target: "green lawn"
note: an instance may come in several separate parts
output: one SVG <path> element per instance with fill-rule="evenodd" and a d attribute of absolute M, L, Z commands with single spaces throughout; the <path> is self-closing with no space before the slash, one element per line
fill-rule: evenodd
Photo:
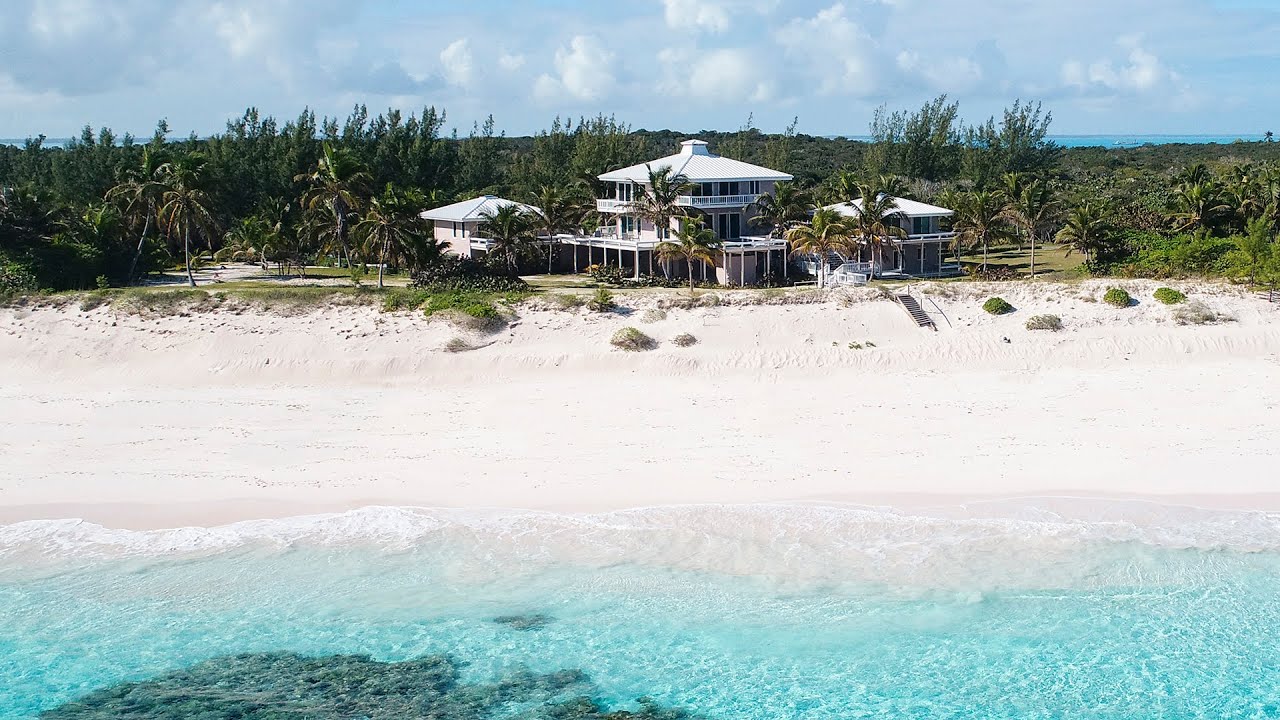
<path fill-rule="evenodd" d="M 1083 256 L 1077 252 L 1067 255 L 1065 246 L 1054 244 L 1037 245 L 1035 254 L 1036 266 L 1036 276 L 1043 279 L 1060 279 L 1077 274 L 1083 263 Z M 988 254 L 988 266 L 1012 268 L 1019 276 L 1030 277 L 1030 245 L 1021 246 L 1010 245 L 990 248 Z M 965 265 L 979 266 L 982 261 L 981 249 L 963 254 L 960 261 Z"/>

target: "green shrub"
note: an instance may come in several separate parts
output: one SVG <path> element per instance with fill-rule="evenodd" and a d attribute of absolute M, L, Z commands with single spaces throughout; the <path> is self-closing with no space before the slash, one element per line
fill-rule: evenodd
<path fill-rule="evenodd" d="M 1107 290 L 1102 301 L 1119 308 L 1123 308 L 1128 307 L 1134 304 L 1134 300 L 1128 292 L 1121 288 L 1112 287 Z"/>
<path fill-rule="evenodd" d="M 689 347 L 698 343 L 697 338 L 690 334 L 686 333 L 682 333 L 674 337 L 671 342 L 675 345 L 681 347 Z"/>
<path fill-rule="evenodd" d="M 652 349 L 656 344 L 653 339 L 634 327 L 624 327 L 616 332 L 609 341 L 613 346 L 626 351 L 632 352 Z"/>
<path fill-rule="evenodd" d="M 667 313 L 661 309 L 652 308 L 645 310 L 641 317 L 641 322 L 648 323 L 660 322 L 667 319 Z"/>
<path fill-rule="evenodd" d="M 437 261 L 412 273 L 410 287 L 436 292 L 459 291 L 474 291 L 494 293 L 529 292 L 529 286 L 518 277 L 507 275 L 489 268 L 471 259 L 449 254 L 440 257 Z"/>
<path fill-rule="evenodd" d="M 1013 306 L 1003 299 L 999 297 L 993 297 L 984 302 L 983 306 L 983 310 L 992 315 L 1002 315 L 1010 313 L 1014 311 Z"/>
<path fill-rule="evenodd" d="M 1045 314 L 1031 317 L 1027 322 L 1025 326 L 1027 330 L 1046 330 L 1056 332 L 1063 329 L 1063 324 L 1060 317 L 1052 314 Z"/>
<path fill-rule="evenodd" d="M 1165 305 L 1173 305 L 1185 302 L 1187 298 L 1185 294 L 1172 288 L 1163 287 L 1158 289 L 1154 293 L 1154 298 Z"/>
<path fill-rule="evenodd" d="M 597 289 L 591 300 L 588 302 L 588 306 L 592 311 L 600 313 L 612 312 L 617 308 L 612 294 L 605 286 L 601 285 Z"/>
<path fill-rule="evenodd" d="M 28 267 L 14 263 L 0 265 L 0 292 L 7 293 L 18 293 L 33 292 L 38 289 L 38 282 L 36 276 Z"/>
<path fill-rule="evenodd" d="M 620 286 L 626 281 L 622 268 L 618 266 L 593 264 L 587 268 L 587 273 L 592 279 L 598 283 Z"/>

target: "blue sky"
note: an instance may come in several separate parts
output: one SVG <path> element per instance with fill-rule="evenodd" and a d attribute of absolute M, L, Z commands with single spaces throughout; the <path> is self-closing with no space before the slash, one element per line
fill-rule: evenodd
<path fill-rule="evenodd" d="M 212 133 L 250 104 L 279 117 L 293 117 L 305 105 L 321 114 L 344 115 L 355 102 L 409 110 L 431 105 L 447 109 L 450 127 L 466 128 L 490 112 L 508 135 L 544 129 L 554 116 L 612 114 L 636 128 L 737 129 L 751 113 L 762 130 L 778 131 L 797 115 L 801 132 L 863 134 L 876 106 L 913 107 L 943 91 L 959 101 L 967 119 L 981 120 L 1017 98 L 1041 100 L 1055 113 L 1055 133 L 1259 133 L 1279 129 L 1280 92 L 1274 79 L 1280 64 L 1280 0 L 754 0 L 476 0 L 469 2 L 378 0 L 6 0 L 0 19 L 0 137 L 72 135 L 86 122 L 147 135 L 161 116 L 179 133 Z"/>

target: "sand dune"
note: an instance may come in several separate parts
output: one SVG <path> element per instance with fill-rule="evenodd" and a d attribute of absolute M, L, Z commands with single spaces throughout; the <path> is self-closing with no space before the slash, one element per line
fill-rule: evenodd
<path fill-rule="evenodd" d="M 469 333 L 441 320 L 348 307 L 300 315 L 222 311 L 156 318 L 100 308 L 0 310 L 0 521 L 74 516 L 127 525 L 162 526 L 384 504 L 591 510 L 678 503 L 811 501 L 877 503 L 1051 494 L 1136 496 L 1223 506 L 1280 508 L 1274 480 L 1280 448 L 1280 307 L 1230 287 L 1188 286 L 1189 296 L 1233 321 L 1215 325 L 1179 326 L 1169 308 L 1149 299 L 1153 283 L 1129 282 L 1139 305 L 1121 310 L 1098 302 L 1106 285 L 918 285 L 936 305 L 939 332 L 916 329 L 897 306 L 866 289 L 807 304 L 744 304 L 760 294 L 721 293 L 719 306 L 666 310 L 666 319 L 644 323 L 645 310 L 669 303 L 679 294 L 628 295 L 622 315 L 557 310 L 531 300 L 511 326 L 492 336 Z M 637 325 L 662 343 L 650 353 L 624 353 L 608 346 L 614 330 Z M 1022 324 L 1035 313 L 1057 313 L 1067 327 L 1062 333 L 1028 332 Z M 982 313 L 980 301 L 997 290 L 1019 310 L 1001 318 Z M 442 349 L 457 336 L 481 348 L 456 354 Z M 700 342 L 682 349 L 667 341 L 687 331 Z"/>

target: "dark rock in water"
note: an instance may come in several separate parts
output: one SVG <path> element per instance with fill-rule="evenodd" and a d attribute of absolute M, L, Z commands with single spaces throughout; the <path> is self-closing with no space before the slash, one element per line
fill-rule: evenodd
<path fill-rule="evenodd" d="M 584 672 L 570 669 L 544 675 L 520 670 L 489 684 L 465 684 L 458 681 L 462 663 L 444 654 L 403 662 L 378 662 L 366 656 L 337 656 L 310 658 L 286 653 L 240 655 L 218 658 L 145 681 L 119 684 L 41 713 L 42 720 L 189 720 L 279 720 L 283 718 L 318 720 L 400 720 L 411 718 L 462 720 L 512 715 L 567 720 L 686 720 L 691 715 L 643 699 L 635 711 L 611 710 L 595 698 L 601 695 Z"/>
<path fill-rule="evenodd" d="M 531 614 L 511 615 L 506 615 L 493 618 L 493 622 L 503 625 L 515 630 L 524 631 L 541 629 L 553 621 L 553 618 L 547 615 L 538 613 Z"/>

